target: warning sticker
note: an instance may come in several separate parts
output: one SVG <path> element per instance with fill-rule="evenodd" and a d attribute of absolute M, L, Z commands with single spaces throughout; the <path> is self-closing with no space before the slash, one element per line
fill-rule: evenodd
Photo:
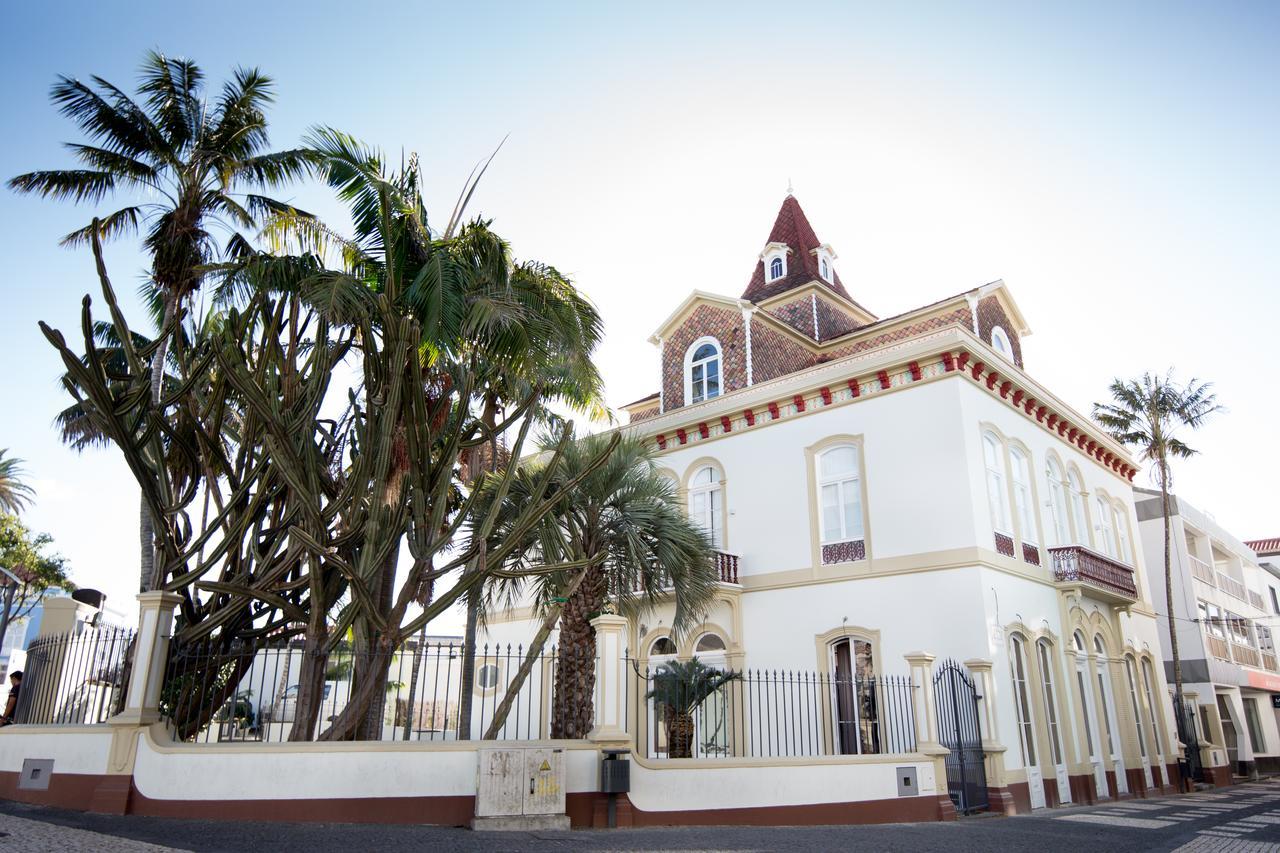
<path fill-rule="evenodd" d="M 539 772 L 550 772 L 551 768 L 548 761 L 544 759 L 539 769 Z"/>

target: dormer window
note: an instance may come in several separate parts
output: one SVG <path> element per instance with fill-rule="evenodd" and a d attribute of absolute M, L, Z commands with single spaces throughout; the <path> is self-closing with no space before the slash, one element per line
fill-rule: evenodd
<path fill-rule="evenodd" d="M 1012 361 L 1014 357 L 1012 347 L 1009 339 L 1005 331 L 999 326 L 993 326 L 991 333 L 991 342 L 993 349 L 1005 358 Z"/>
<path fill-rule="evenodd" d="M 763 264 L 766 284 L 782 278 L 787 275 L 787 256 L 791 249 L 786 244 L 779 242 L 769 242 L 759 256 Z"/>
<path fill-rule="evenodd" d="M 829 264 L 825 257 L 820 260 L 820 274 L 823 279 L 830 282 Z"/>
<path fill-rule="evenodd" d="M 822 281 L 829 283 L 834 283 L 834 261 L 837 257 L 829 244 L 823 244 L 812 250 L 813 255 L 817 258 L 819 275 Z"/>
<path fill-rule="evenodd" d="M 686 400 L 692 404 L 715 398 L 721 394 L 721 347 L 714 338 L 707 337 L 694 342 L 686 354 Z"/>
<path fill-rule="evenodd" d="M 768 280 L 772 281 L 782 277 L 784 273 L 784 262 L 781 256 L 773 258 L 769 265 L 769 276 Z"/>

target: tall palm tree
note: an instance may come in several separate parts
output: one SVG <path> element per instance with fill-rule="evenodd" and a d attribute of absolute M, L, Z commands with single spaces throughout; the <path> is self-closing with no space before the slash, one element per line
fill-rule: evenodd
<path fill-rule="evenodd" d="M 1093 417 L 1118 441 L 1139 451 L 1141 458 L 1153 464 L 1152 475 L 1159 485 L 1164 529 L 1164 572 L 1168 625 L 1172 655 L 1176 704 L 1182 708 L 1182 671 L 1174 619 L 1174 597 L 1171 573 L 1171 523 L 1170 490 L 1172 483 L 1171 460 L 1188 458 L 1198 453 L 1175 435 L 1181 429 L 1197 430 L 1210 415 L 1221 410 L 1210 384 L 1192 379 L 1184 385 L 1177 384 L 1170 370 L 1164 377 L 1146 373 L 1138 379 L 1115 379 L 1109 388 L 1113 402 L 1093 404 Z"/>
<path fill-rule="evenodd" d="M 35 495 L 35 491 L 24 479 L 26 472 L 22 467 L 23 460 L 15 457 L 6 457 L 9 450 L 0 448 L 0 512 L 15 515 L 27 507 Z"/>
<path fill-rule="evenodd" d="M 703 531 L 688 519 L 678 501 L 672 482 L 656 470 L 649 442 L 633 436 L 614 436 L 606 433 L 575 440 L 566 450 L 551 489 L 571 479 L 616 442 L 611 457 L 574 486 L 561 491 L 559 503 L 519 551 L 514 568 L 536 571 L 539 564 L 594 559 L 586 568 L 574 572 L 536 575 L 532 594 L 544 619 L 518 677 L 508 689 L 506 705 L 514 697 L 558 619 L 560 629 L 552 729 L 552 737 L 584 738 L 593 724 L 596 638 L 590 621 L 610 604 L 629 614 L 644 612 L 670 597 L 675 606 L 673 627 L 679 630 L 697 623 L 712 602 L 719 578 L 710 542 Z M 539 472 L 536 464 L 521 470 L 503 513 L 514 518 Z M 531 590 L 497 583 L 493 591 L 511 603 L 515 596 Z M 497 713 L 485 737 L 495 736 L 503 721 Z M 500 522 L 495 528 L 495 538 L 509 533 Z"/>
<path fill-rule="evenodd" d="M 162 300 L 160 333 L 151 351 L 153 405 L 159 403 L 166 354 L 188 300 L 202 285 L 205 267 L 218 257 L 220 247 L 211 230 L 218 225 L 228 233 L 222 250 L 236 258 L 250 253 L 250 233 L 265 215 L 296 212 L 287 203 L 243 189 L 276 187 L 302 176 L 310 163 L 305 148 L 270 152 L 265 109 L 274 99 L 272 80 L 258 70 L 239 68 L 212 101 L 206 91 L 203 71 L 192 61 L 150 52 L 142 64 L 136 100 L 97 75 L 88 83 L 62 75 L 51 89 L 51 101 L 88 137 L 88 143 L 66 144 L 83 168 L 36 171 L 13 177 L 7 185 L 18 192 L 95 205 L 116 192 L 129 192 L 134 201 L 67 235 L 62 242 L 68 246 L 86 245 L 95 232 L 101 239 L 135 233 L 145 226 L 144 244 L 151 257 L 150 285 Z M 140 518 L 140 589 L 150 589 L 154 572 L 153 520 L 144 502 Z"/>

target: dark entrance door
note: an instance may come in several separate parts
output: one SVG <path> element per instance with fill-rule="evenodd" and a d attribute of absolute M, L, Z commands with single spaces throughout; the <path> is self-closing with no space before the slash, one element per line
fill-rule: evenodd
<path fill-rule="evenodd" d="M 950 751 L 945 760 L 949 795 L 959 813 L 968 814 L 988 809 L 988 797 L 977 702 L 979 698 L 973 680 L 964 667 L 952 660 L 946 660 L 938 669 L 934 677 L 934 690 L 940 743 Z"/>
<path fill-rule="evenodd" d="M 1185 745 L 1186 771 L 1191 779 L 1201 782 L 1205 781 L 1203 768 L 1200 757 L 1200 747 L 1197 736 L 1196 711 L 1191 703 L 1175 701 L 1174 706 L 1179 738 Z"/>

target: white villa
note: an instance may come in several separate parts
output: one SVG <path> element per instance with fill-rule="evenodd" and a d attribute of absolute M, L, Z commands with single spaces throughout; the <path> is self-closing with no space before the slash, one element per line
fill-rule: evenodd
<path fill-rule="evenodd" d="M 933 749 L 919 720 L 956 756 L 965 746 L 941 700 L 952 695 L 929 684 L 947 659 L 977 685 L 983 781 L 991 808 L 1008 812 L 1175 790 L 1180 753 L 1131 483 L 1137 464 L 1125 449 L 1039 382 L 1024 368 L 1021 341 L 1030 331 L 1008 287 L 998 280 L 896 316 L 878 318 L 850 296 L 837 272 L 835 250 L 818 239 L 793 195 L 786 196 L 741 297 L 693 291 L 652 334 L 661 363 L 658 392 L 627 406 L 630 431 L 652 440 L 660 462 L 722 554 L 720 599 L 697 631 L 672 637 L 670 607 L 627 625 L 626 643 L 639 668 L 693 655 L 732 669 L 811 672 L 821 685 L 881 677 L 912 678 L 920 753 Z M 885 701 L 852 701 L 838 688 L 817 704 L 821 733 L 810 751 L 827 755 L 894 752 L 893 738 L 848 737 L 847 731 L 891 726 Z M 693 761 L 732 761 L 759 754 L 747 737 L 703 743 Z M 629 722 L 637 756 L 662 756 L 660 727 L 636 713 Z M 517 642 L 532 633 L 527 609 L 492 621 L 490 638 Z M 950 758 L 946 789 L 960 806 Z M 769 725 L 790 725 L 784 714 Z"/>

